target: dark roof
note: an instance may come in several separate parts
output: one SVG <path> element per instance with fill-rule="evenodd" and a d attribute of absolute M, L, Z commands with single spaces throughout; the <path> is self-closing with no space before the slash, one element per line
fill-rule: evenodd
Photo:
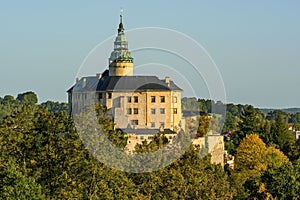
<path fill-rule="evenodd" d="M 100 79 L 96 76 L 92 77 L 84 77 L 77 83 L 73 87 L 68 90 L 68 92 L 76 92 L 109 91 L 135 91 L 156 90 L 160 91 L 171 90 L 183 90 L 177 86 L 172 80 L 169 85 L 163 80 L 158 79 L 158 77 L 154 76 L 108 76 L 108 70 L 106 70 Z"/>
<path fill-rule="evenodd" d="M 148 90 L 171 90 L 171 88 L 164 82 L 158 79 L 157 77 L 153 76 L 114 76 L 108 77 L 110 76 L 106 77 L 102 77 L 100 81 L 97 88 L 98 91 L 127 91 Z"/>
<path fill-rule="evenodd" d="M 73 87 L 68 90 L 68 92 L 87 92 L 96 91 L 99 80 L 98 77 L 94 76 L 96 77 L 84 77 L 79 80 Z"/>
<path fill-rule="evenodd" d="M 126 133 L 140 135 L 154 135 L 159 133 L 170 134 L 175 134 L 177 133 L 169 129 L 164 129 L 164 131 L 162 132 L 158 129 L 137 129 L 128 128 L 124 129 L 116 129 Z"/>

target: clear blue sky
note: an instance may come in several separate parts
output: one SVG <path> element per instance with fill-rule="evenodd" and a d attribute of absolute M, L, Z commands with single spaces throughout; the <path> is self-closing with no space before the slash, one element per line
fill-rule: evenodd
<path fill-rule="evenodd" d="M 119 10 L 122 5 L 124 9 L 126 29 L 154 26 L 173 29 L 187 34 L 203 45 L 210 54 L 218 66 L 224 80 L 228 102 L 241 103 L 248 103 L 258 107 L 273 107 L 277 108 L 290 107 L 300 107 L 300 93 L 299 89 L 300 73 L 300 1 L 296 0 L 245 0 L 207 1 L 193 0 L 187 1 L 177 0 L 171 1 L 153 0 L 149 1 L 133 0 L 122 1 L 110 0 L 105 1 L 95 0 L 84 1 L 58 0 L 47 1 L 33 0 L 20 1 L 22 0 L 0 1 L 0 83 L 1 87 L 0 96 L 8 94 L 14 95 L 26 91 L 33 91 L 38 94 L 40 101 L 52 100 L 57 101 L 67 101 L 67 96 L 65 92 L 73 83 L 79 67 L 86 56 L 96 45 L 108 37 L 115 34 L 118 23 Z"/>

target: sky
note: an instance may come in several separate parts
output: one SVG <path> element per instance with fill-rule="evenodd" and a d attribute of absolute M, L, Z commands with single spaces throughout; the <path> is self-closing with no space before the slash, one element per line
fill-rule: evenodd
<path fill-rule="evenodd" d="M 180 32 L 192 38 L 204 47 L 217 66 L 225 86 L 226 96 L 226 102 L 231 103 L 249 104 L 262 108 L 279 108 L 300 107 L 299 77 L 300 73 L 300 0 L 247 0 L 243 1 L 233 0 L 220 1 L 210 0 L 191 0 L 187 1 L 177 0 L 170 1 L 154 0 L 149 1 L 133 0 L 91 0 L 87 1 L 55 0 L 50 1 L 30 0 L 23 1 L 13 0 L 9 1 L 0 1 L 0 96 L 9 95 L 15 96 L 19 93 L 33 91 L 37 93 L 40 102 L 49 100 L 67 102 L 67 91 L 74 83 L 80 67 L 88 54 L 99 44 L 111 36 L 115 36 L 119 20 L 120 7 L 124 8 L 124 21 L 126 30 L 145 27 L 158 27 L 170 29 Z M 204 91 L 198 98 L 210 98 Z M 174 65 L 174 61 L 170 60 L 170 66 Z"/>

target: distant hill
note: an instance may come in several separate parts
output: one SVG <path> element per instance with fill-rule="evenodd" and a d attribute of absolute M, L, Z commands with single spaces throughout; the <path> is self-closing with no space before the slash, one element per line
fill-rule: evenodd
<path fill-rule="evenodd" d="M 279 109 L 267 109 L 261 108 L 263 109 L 259 109 L 264 113 L 268 113 L 275 110 L 280 110 L 287 113 L 295 114 L 300 112 L 300 108 L 293 108 Z"/>

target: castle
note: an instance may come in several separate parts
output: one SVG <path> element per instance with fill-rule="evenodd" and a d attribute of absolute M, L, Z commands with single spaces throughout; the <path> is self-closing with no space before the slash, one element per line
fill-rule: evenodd
<path fill-rule="evenodd" d="M 126 149 L 130 151 L 134 150 L 135 145 L 141 143 L 145 140 L 149 142 L 155 134 L 163 133 L 168 139 L 171 142 L 180 130 L 190 133 L 188 127 L 191 126 L 188 119 L 182 115 L 181 101 L 182 89 L 179 87 L 168 77 L 162 80 L 155 76 L 134 76 L 134 60 L 128 48 L 128 42 L 125 36 L 125 30 L 122 20 L 123 16 L 121 11 L 120 18 L 120 23 L 118 29 L 118 34 L 114 43 L 114 49 L 109 58 L 109 68 L 102 73 L 99 73 L 94 76 L 82 77 L 80 80 L 76 78 L 76 82 L 68 91 L 68 98 L 70 115 L 80 113 L 87 106 L 97 103 L 101 104 L 107 108 L 112 119 L 115 125 L 114 129 L 120 129 L 127 134 L 128 140 Z M 224 159 L 223 155 L 224 149 L 224 144 L 223 137 L 219 135 L 208 135 L 209 152 L 212 156 L 212 162 L 217 163 L 224 164 Z M 205 137 L 192 139 L 193 144 L 204 146 L 205 141 Z M 198 115 L 193 120 L 197 121 Z"/>
<path fill-rule="evenodd" d="M 125 31 L 123 23 L 123 17 L 121 12 L 117 36 L 114 43 L 114 49 L 109 58 L 109 69 L 100 74 L 93 76 L 84 77 L 77 79 L 75 84 L 68 91 L 68 97 L 70 114 L 78 113 L 87 105 L 97 102 L 105 106 L 109 111 L 116 129 L 121 129 L 129 135 L 129 143 L 131 138 L 138 142 L 150 139 L 156 134 L 160 132 L 167 134 L 169 139 L 172 139 L 180 129 L 182 113 L 181 108 L 181 98 L 182 90 L 168 77 L 162 80 L 155 76 L 134 76 L 134 60 L 128 48 L 128 42 L 125 36 Z"/>

